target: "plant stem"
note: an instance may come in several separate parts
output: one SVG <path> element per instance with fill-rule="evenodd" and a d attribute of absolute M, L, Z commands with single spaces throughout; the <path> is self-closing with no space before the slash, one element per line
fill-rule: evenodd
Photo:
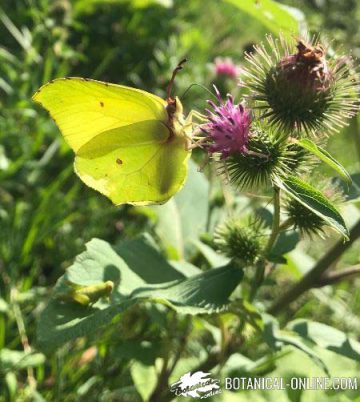
<path fill-rule="evenodd" d="M 317 286 L 320 279 L 326 270 L 354 243 L 354 241 L 360 237 L 360 219 L 352 228 L 350 232 L 350 240 L 346 243 L 342 240 L 338 241 L 318 262 L 300 281 L 296 283 L 286 292 L 269 308 L 268 312 L 273 315 L 279 313 L 291 303 L 308 290 Z"/>
<path fill-rule="evenodd" d="M 356 116 L 351 119 L 349 129 L 354 141 L 357 154 L 359 160 L 360 162 L 360 136 L 359 123 L 358 116 Z"/>
<path fill-rule="evenodd" d="M 179 347 L 171 363 L 170 362 L 169 350 L 167 354 L 164 359 L 162 369 L 159 375 L 157 384 L 149 399 L 149 402 L 166 402 L 170 400 L 168 396 L 172 394 L 169 389 L 169 378 L 175 368 L 177 364 L 180 359 L 187 342 L 187 338 L 191 329 L 191 319 L 188 318 L 186 321 L 186 325 L 182 334 L 179 340 Z M 176 331 L 176 315 L 174 315 L 174 320 L 172 324 L 172 329 Z"/>
<path fill-rule="evenodd" d="M 269 239 L 264 251 L 264 257 L 266 258 L 267 255 L 271 250 L 276 241 L 280 231 L 280 190 L 278 187 L 274 187 L 274 212 L 272 226 L 272 231 Z"/>
<path fill-rule="evenodd" d="M 261 285 L 264 279 L 265 267 L 265 261 L 267 256 L 271 250 L 275 243 L 280 232 L 280 190 L 278 187 L 274 187 L 274 195 L 273 199 L 274 207 L 274 211 L 272 225 L 272 230 L 267 244 L 263 252 L 263 258 L 260 258 L 256 266 L 256 270 L 254 280 L 250 292 L 249 300 L 252 301 L 255 297 L 258 289 Z"/>
<path fill-rule="evenodd" d="M 279 228 L 279 232 L 285 231 L 286 230 L 292 226 L 293 224 L 292 220 L 290 219 L 288 219 L 286 220 L 280 224 Z"/>
<path fill-rule="evenodd" d="M 317 287 L 321 287 L 333 284 L 341 281 L 344 280 L 352 278 L 352 277 L 360 275 L 360 264 L 358 264 L 332 272 L 326 275 L 321 276 L 319 280 L 315 285 Z"/>
<path fill-rule="evenodd" d="M 10 291 L 10 298 L 14 315 L 18 329 L 19 334 L 22 345 L 25 353 L 30 354 L 32 351 L 27 335 L 22 313 L 19 305 L 17 301 L 18 293 L 16 288 L 12 287 Z M 34 375 L 34 371 L 32 367 L 27 367 L 27 378 L 30 389 L 33 391 L 36 389 L 37 385 Z"/>

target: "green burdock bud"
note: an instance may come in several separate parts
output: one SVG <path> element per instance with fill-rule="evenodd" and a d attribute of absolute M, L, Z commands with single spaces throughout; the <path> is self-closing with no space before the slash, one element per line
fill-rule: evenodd
<path fill-rule="evenodd" d="M 302 174 L 309 171 L 314 164 L 315 159 L 313 155 L 299 146 L 290 141 L 286 137 L 278 135 L 275 131 L 267 127 L 267 121 L 261 122 L 253 123 L 248 139 L 247 148 L 247 153 L 236 152 L 230 155 L 225 159 L 219 160 L 219 171 L 231 184 L 240 189 L 256 189 L 271 184 L 273 178 L 280 176 Z"/>
<path fill-rule="evenodd" d="M 300 203 L 294 199 L 287 197 L 284 203 L 284 208 L 288 218 L 289 226 L 293 226 L 295 229 L 299 229 L 302 234 L 311 237 L 314 235 L 324 238 L 326 234 L 326 230 L 328 226 L 327 222 Z M 340 205 L 344 200 L 342 192 L 335 186 L 327 181 L 320 184 L 320 189 L 333 205 Z"/>
<path fill-rule="evenodd" d="M 271 49 L 268 51 L 263 44 L 255 47 L 255 51 L 247 56 L 248 66 L 244 68 L 243 77 L 244 85 L 250 88 L 252 98 L 255 102 L 255 107 L 263 110 L 263 116 L 268 117 L 269 122 L 281 130 L 289 133 L 295 130 L 299 133 L 303 132 L 313 135 L 319 131 L 336 131 L 347 123 L 347 120 L 359 111 L 359 82 L 358 75 L 354 70 L 352 58 L 348 57 L 332 58 L 328 56 L 325 48 L 316 40 L 309 44 L 300 39 L 296 45 L 287 43 L 283 37 L 279 39 L 267 38 Z"/>
<path fill-rule="evenodd" d="M 256 224 L 252 223 L 246 225 L 238 220 L 229 220 L 224 224 L 217 228 L 215 232 L 214 240 L 220 252 L 221 252 L 243 268 L 254 265 L 258 260 L 260 258 L 263 247 L 263 240 L 261 224 Z"/>

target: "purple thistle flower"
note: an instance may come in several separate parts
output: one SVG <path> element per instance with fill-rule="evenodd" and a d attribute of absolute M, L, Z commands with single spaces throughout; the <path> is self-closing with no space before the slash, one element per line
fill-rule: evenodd
<path fill-rule="evenodd" d="M 218 107 L 213 101 L 208 100 L 209 105 L 213 108 L 213 111 L 206 109 L 209 122 L 200 126 L 201 131 L 206 135 L 203 145 L 210 153 L 221 153 L 221 160 L 235 153 L 247 154 L 248 150 L 247 147 L 251 120 L 249 111 L 244 108 L 241 104 L 234 104 L 234 100 L 231 95 L 227 95 L 226 101 L 224 102 L 217 88 L 214 86 L 219 103 Z"/>

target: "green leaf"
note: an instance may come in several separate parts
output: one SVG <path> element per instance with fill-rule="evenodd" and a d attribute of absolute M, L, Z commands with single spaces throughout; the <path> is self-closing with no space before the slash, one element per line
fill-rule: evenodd
<path fill-rule="evenodd" d="M 110 324 L 113 318 L 138 302 L 145 301 L 151 301 L 163 304 L 181 313 L 195 314 L 216 312 L 224 309 L 229 302 L 229 297 L 242 279 L 243 272 L 230 265 L 220 268 L 214 269 L 188 277 L 179 271 L 181 265 L 175 268 L 162 257 L 151 238 L 147 234 L 138 239 L 123 242 L 115 248 L 100 239 L 93 239 L 87 245 L 87 251 L 79 255 L 75 262 L 59 280 L 55 288 L 53 297 L 41 314 L 38 326 L 38 340 L 41 348 L 50 351 L 74 338 L 93 334 L 99 327 Z M 98 301 L 93 305 L 85 307 L 73 302 L 65 302 L 56 297 L 66 292 L 69 281 L 75 284 L 86 286 L 110 280 L 114 283 L 114 289 L 108 302 L 102 299 Z"/>
<path fill-rule="evenodd" d="M 6 349 L 2 349 L 0 352 L 0 372 L 3 372 L 19 370 L 30 367 L 35 367 L 40 365 L 45 362 L 45 356 L 41 353 L 27 353 L 23 351 L 18 351 Z"/>
<path fill-rule="evenodd" d="M 154 301 L 165 304 L 174 309 L 178 312 L 186 314 L 194 314 L 218 312 L 224 310 L 229 302 L 228 298 L 243 278 L 243 271 L 230 264 L 220 268 L 212 269 L 192 277 L 182 280 L 174 281 L 166 284 L 154 285 L 139 288 L 134 290 L 130 297 L 137 299 L 145 299 Z"/>
<path fill-rule="evenodd" d="M 360 342 L 350 338 L 343 332 L 330 326 L 324 324 L 303 319 L 297 319 L 288 324 L 288 327 L 303 338 L 309 340 L 319 346 L 354 360 L 360 361 Z"/>
<path fill-rule="evenodd" d="M 131 376 L 137 390 L 141 396 L 143 401 L 148 401 L 150 396 L 155 388 L 157 381 L 157 374 L 154 366 L 150 366 L 144 365 L 138 362 L 135 362 L 130 366 Z"/>
<path fill-rule="evenodd" d="M 117 299 L 127 296 L 135 289 L 143 284 L 167 282 L 183 278 L 186 276 L 180 272 L 168 263 L 166 259 L 161 255 L 158 248 L 151 236 L 147 234 L 145 234 L 135 239 L 121 242 L 118 246 L 112 246 L 108 243 L 99 239 L 93 239 L 86 244 L 86 251 L 78 256 L 73 265 L 68 268 L 65 277 L 69 281 L 79 285 L 88 286 L 109 280 L 115 283 L 116 288 L 112 295 Z"/>
<path fill-rule="evenodd" d="M 306 344 L 303 339 L 296 334 L 296 332 L 280 330 L 277 320 L 273 317 L 267 314 L 263 314 L 263 319 L 265 324 L 263 333 L 264 339 L 271 348 L 275 350 L 279 350 L 286 345 L 292 346 L 301 351 L 307 355 L 330 377 L 329 371 L 325 363 L 311 347 L 311 345 Z"/>
<path fill-rule="evenodd" d="M 303 19 L 300 12 L 297 9 L 297 18 L 295 18 L 295 13 L 289 10 L 293 8 L 284 7 L 276 2 L 271 0 L 263 0 L 259 1 L 255 0 L 226 0 L 227 2 L 232 4 L 251 17 L 257 20 L 275 34 L 277 34 L 281 31 L 285 33 L 294 35 L 299 33 L 300 25 Z"/>
<path fill-rule="evenodd" d="M 156 233 L 159 237 L 171 256 L 179 258 L 184 258 L 186 253 L 186 249 L 190 246 L 192 241 L 198 238 L 199 234 L 205 232 L 208 217 L 209 201 L 209 184 L 205 176 L 198 171 L 198 167 L 194 162 L 190 161 L 188 178 L 183 189 L 164 205 L 150 207 L 157 215 L 158 219 L 156 227 Z M 171 250 L 175 252 L 174 256 Z"/>
<path fill-rule="evenodd" d="M 229 262 L 229 259 L 218 253 L 212 248 L 199 240 L 194 240 L 192 243 L 209 263 L 211 267 L 215 267 L 221 265 L 223 265 Z"/>
<path fill-rule="evenodd" d="M 74 5 L 74 11 L 77 15 L 86 14 L 91 14 L 96 12 L 96 8 L 105 5 L 114 5 L 124 3 L 127 5 L 130 4 L 134 9 L 138 8 L 140 9 L 158 5 L 158 6 L 162 6 L 168 8 L 172 6 L 173 2 L 172 0 L 111 0 L 78 0 Z"/>
<path fill-rule="evenodd" d="M 7 313 L 9 310 L 9 306 L 7 302 L 2 298 L 0 298 L 0 313 Z"/>
<path fill-rule="evenodd" d="M 324 194 L 307 183 L 294 176 L 290 176 L 285 179 L 280 179 L 278 176 L 275 180 L 275 184 L 293 198 L 310 210 L 315 214 L 320 217 L 330 226 L 348 240 L 349 232 L 343 219 L 336 207 L 332 204 Z"/>
<path fill-rule="evenodd" d="M 121 359 L 136 360 L 146 365 L 153 365 L 156 359 L 159 355 L 159 351 L 161 350 L 161 343 L 158 341 L 151 342 L 147 341 L 131 340 L 126 340 L 114 348 L 112 355 L 114 360 L 117 361 Z"/>
<path fill-rule="evenodd" d="M 14 372 L 7 372 L 5 376 L 4 377 L 4 381 L 6 385 L 8 392 L 9 398 L 9 402 L 16 402 L 16 396 L 18 384 L 16 376 Z"/>
<path fill-rule="evenodd" d="M 244 356 L 239 353 L 232 354 L 225 364 L 223 370 L 223 377 L 247 377 L 264 376 L 271 373 L 272 378 L 273 376 L 273 372 L 276 368 L 277 365 L 281 365 L 281 359 L 292 352 L 289 351 L 267 354 L 254 361 Z"/>
<path fill-rule="evenodd" d="M 183 261 L 173 260 L 168 260 L 169 264 L 182 275 L 186 277 L 190 277 L 198 274 L 202 272 L 202 270 L 190 263 L 186 261 L 182 260 Z"/>
<path fill-rule="evenodd" d="M 92 389 L 96 385 L 100 385 L 102 381 L 102 379 L 100 375 L 95 375 L 86 380 L 86 381 L 77 388 L 76 392 L 77 396 L 84 398 Z"/>
<path fill-rule="evenodd" d="M 305 139 L 296 140 L 296 143 L 302 147 L 315 155 L 324 162 L 336 171 L 347 183 L 351 184 L 352 180 L 351 177 L 344 167 L 329 153 L 327 151 L 320 147 L 310 140 L 303 138 Z"/>
<path fill-rule="evenodd" d="M 286 263 L 287 260 L 284 255 L 295 249 L 300 239 L 299 234 L 295 231 L 285 231 L 280 234 L 277 240 L 268 257 L 269 260 L 276 263 Z"/>

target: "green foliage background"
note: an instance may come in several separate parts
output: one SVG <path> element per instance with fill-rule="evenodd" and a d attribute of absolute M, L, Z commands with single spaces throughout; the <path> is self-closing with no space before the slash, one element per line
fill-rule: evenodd
<path fill-rule="evenodd" d="M 241 65 L 245 50 L 261 40 L 266 33 L 297 27 L 324 34 L 345 52 L 360 56 L 359 22 L 360 4 L 355 0 L 290 0 L 281 2 L 298 9 L 290 12 L 265 1 L 277 18 L 269 18 L 256 12 L 256 1 L 146 0 L 3 0 L 0 5 L 0 401 L 146 401 L 155 385 L 160 360 L 171 350 L 181 349 L 182 355 L 170 379 L 174 381 L 201 362 L 216 348 L 223 328 L 231 327 L 231 315 L 190 318 L 186 315 L 179 317 L 161 304 L 142 303 L 133 305 L 112 324 L 86 338 L 82 337 L 44 355 L 36 336 L 36 322 L 49 297 L 49 290 L 94 236 L 116 246 L 147 231 L 155 240 L 157 253 L 173 261 L 179 271 L 196 274 L 195 265 L 204 271 L 227 263 L 206 243 L 206 233 L 212 233 L 215 224 L 223 219 L 226 203 L 212 171 L 208 172 L 207 179 L 193 168 L 191 174 L 195 181 L 166 205 L 153 208 L 114 207 L 106 199 L 83 185 L 74 174 L 72 166 L 73 156 L 46 113 L 31 102 L 31 95 L 44 83 L 57 77 L 81 76 L 139 87 L 162 96 L 172 70 L 184 55 L 191 61 L 177 78 L 176 91 L 180 96 L 193 82 L 210 87 L 214 79 L 211 64 L 216 57 L 231 57 Z M 264 344 L 249 328 L 240 352 L 236 349 L 229 361 L 216 367 L 215 374 L 220 378 L 229 375 L 253 375 L 290 376 L 325 375 L 313 359 L 321 359 L 335 376 L 358 376 L 360 348 L 355 342 L 346 354 L 341 347 L 342 332 L 334 334 L 329 346 L 315 336 L 297 347 L 269 320 L 269 336 Z M 282 325 L 292 320 L 291 328 L 302 328 L 294 319 L 306 319 L 323 323 L 345 332 L 359 341 L 360 281 L 356 279 L 334 286 L 312 290 L 297 303 L 298 310 L 288 308 L 279 321 Z M 359 170 L 360 151 L 359 120 L 354 119 L 348 128 L 330 139 L 329 150 L 353 175 L 354 180 L 345 209 L 345 219 L 350 227 L 360 218 L 359 204 L 360 190 Z M 335 235 L 323 240 L 305 240 L 295 249 L 289 246 L 286 262 L 276 272 L 276 282 L 284 287 L 307 271 L 337 239 Z M 360 389 L 339 394 L 332 392 L 224 392 L 213 401 L 310 401 L 360 401 Z M 203 108 L 208 95 L 199 87 L 192 87 L 183 100 L 186 108 Z M 360 263 L 359 240 L 341 257 L 339 268 Z M 239 212 L 258 206 L 257 202 L 242 195 L 229 194 Z M 268 304 L 277 297 L 277 292 L 270 282 L 261 296 Z M 277 353 L 273 347 L 276 342 L 291 346 Z M 329 168 L 321 167 L 329 175 L 334 174 Z M 322 328 L 320 333 L 328 333 L 330 327 Z"/>

